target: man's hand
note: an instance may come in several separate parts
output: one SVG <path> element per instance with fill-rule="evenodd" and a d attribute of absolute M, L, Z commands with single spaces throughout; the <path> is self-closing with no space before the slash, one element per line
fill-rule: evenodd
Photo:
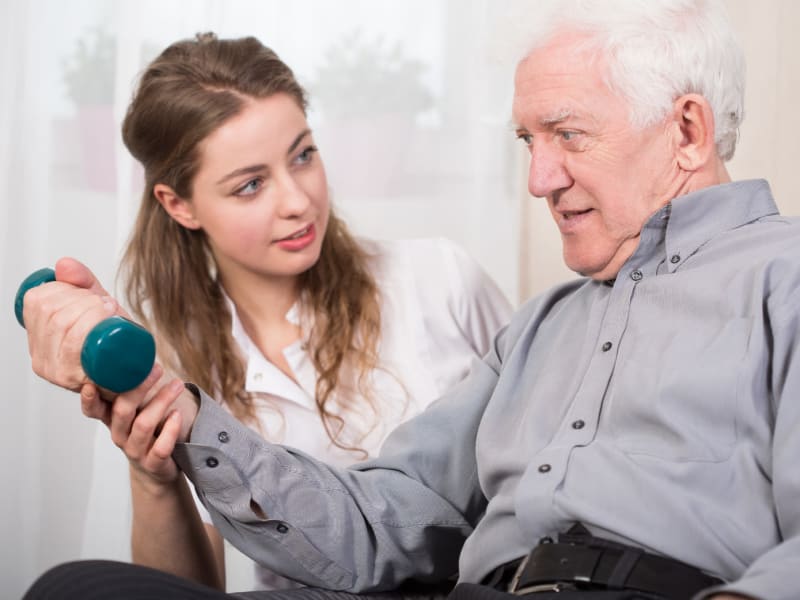
<path fill-rule="evenodd" d="M 92 272 L 83 264 L 73 259 L 65 258 L 55 263 L 56 281 L 37 286 L 26 292 L 23 311 L 33 369 L 38 375 L 55 384 L 80 393 L 82 411 L 86 416 L 100 420 L 109 428 L 113 442 L 128 456 L 135 473 L 143 474 L 145 480 L 158 483 L 173 481 L 177 475 L 177 467 L 170 456 L 177 441 L 187 441 L 199 407 L 197 400 L 178 380 L 167 380 L 161 366 L 156 364 L 148 377 L 136 388 L 111 399 L 88 379 L 81 366 L 80 355 L 85 338 L 95 325 L 111 315 L 128 316 L 115 300 L 109 296 Z"/>
<path fill-rule="evenodd" d="M 79 288 L 85 289 L 101 297 L 109 295 L 88 267 L 76 260 L 68 257 L 57 260 L 54 270 L 57 281 L 67 283 Z"/>
<path fill-rule="evenodd" d="M 32 366 L 35 373 L 54 384 L 75 391 L 89 381 L 81 366 L 80 355 L 85 338 L 99 322 L 117 313 L 118 307 L 116 302 L 108 296 L 100 296 L 89 290 L 76 287 L 67 283 L 56 281 L 37 286 L 25 293 L 24 316 Z"/>
<path fill-rule="evenodd" d="M 108 294 L 91 271 L 83 264 L 73 259 L 63 258 L 55 264 L 56 281 L 39 285 L 25 293 L 23 313 L 25 321 L 31 359 L 34 372 L 52 383 L 77 392 L 85 385 L 91 385 L 81 366 L 80 356 L 85 338 L 95 325 L 104 319 L 114 315 L 127 317 L 127 313 Z"/>

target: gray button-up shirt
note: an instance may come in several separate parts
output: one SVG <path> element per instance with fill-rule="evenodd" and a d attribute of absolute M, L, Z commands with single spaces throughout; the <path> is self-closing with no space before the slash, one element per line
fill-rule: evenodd
<path fill-rule="evenodd" d="M 195 486 L 223 535 L 256 560 L 309 584 L 358 591 L 390 588 L 407 578 L 438 579 L 459 572 L 460 581 L 476 582 L 500 564 L 526 554 L 537 542 L 581 520 L 593 533 L 687 562 L 732 583 L 728 589 L 767 599 L 796 598 L 800 556 L 800 222 L 779 216 L 766 181 L 747 181 L 718 186 L 678 198 L 648 219 L 637 249 L 612 283 L 582 279 L 556 288 L 526 304 L 496 340 L 493 349 L 458 387 L 390 436 L 379 459 L 344 470 L 330 468 L 293 449 L 268 444 L 204 396 L 189 444 L 179 445 L 174 456 Z"/>

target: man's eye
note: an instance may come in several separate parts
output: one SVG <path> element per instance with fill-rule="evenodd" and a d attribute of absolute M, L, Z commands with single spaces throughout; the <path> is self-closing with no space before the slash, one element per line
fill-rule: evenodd
<path fill-rule="evenodd" d="M 531 134 L 527 133 L 518 133 L 516 138 L 522 140 L 525 144 L 529 146 L 532 144 L 533 138 Z"/>
<path fill-rule="evenodd" d="M 573 141 L 579 136 L 579 132 L 568 130 L 560 130 L 558 133 L 561 138 L 565 141 Z"/>

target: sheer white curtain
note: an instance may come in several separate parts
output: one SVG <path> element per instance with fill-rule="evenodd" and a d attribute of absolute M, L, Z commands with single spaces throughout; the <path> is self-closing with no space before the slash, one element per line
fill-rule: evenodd
<path fill-rule="evenodd" d="M 19 282 L 31 271 L 69 254 L 86 261 L 109 286 L 140 196 L 140 173 L 121 144 L 118 128 L 139 69 L 170 41 L 211 30 L 223 37 L 254 35 L 273 48 L 294 70 L 311 95 L 310 120 L 328 170 L 334 203 L 358 234 L 384 238 L 446 235 L 460 242 L 487 267 L 511 299 L 516 301 L 518 267 L 516 222 L 523 181 L 514 175 L 514 142 L 508 127 L 512 82 L 510 65 L 497 62 L 487 48 L 496 41 L 489 29 L 499 17 L 496 2 L 447 0 L 355 0 L 292 2 L 273 0 L 82 0 L 78 1 L 34 0 L 0 3 L 3 85 L 0 89 L 0 179 L 5 217 L 2 221 L 2 281 L 7 310 L 0 315 L 4 331 L 3 366 L 10 391 L 2 400 L 4 409 L 3 518 L 0 589 L 16 598 L 45 567 L 79 557 L 128 558 L 129 506 L 126 463 L 104 429 L 82 417 L 76 397 L 40 381 L 31 374 L 23 332 L 11 315 L 11 302 Z M 231 589 L 247 586 L 250 570 L 231 560 Z"/>
<path fill-rule="evenodd" d="M 76 396 L 41 382 L 31 374 L 24 333 L 12 316 L 11 304 L 19 282 L 31 271 L 68 254 L 86 260 L 109 286 L 138 201 L 140 176 L 121 144 L 117 130 L 136 75 L 143 64 L 169 42 L 209 29 L 223 36 L 254 35 L 276 50 L 293 68 L 312 94 L 311 122 L 328 167 L 334 201 L 357 233 L 377 237 L 448 236 L 462 243 L 491 273 L 514 302 L 570 275 L 561 267 L 559 242 L 541 200 L 528 200 L 525 191 L 526 152 L 515 144 L 508 127 L 513 67 L 497 49 L 511 35 L 503 15 L 510 3 L 485 0 L 308 0 L 302 3 L 273 0 L 26 0 L 0 0 L 0 189 L 3 211 L 0 227 L 0 276 L 6 309 L 0 315 L 3 336 L 2 367 L 7 390 L 1 401 L 3 418 L 0 508 L 0 588 L 4 596 L 17 597 L 44 568 L 78 557 L 127 558 L 129 505 L 125 462 L 102 429 L 81 416 Z M 792 0 L 727 0 L 744 40 L 749 64 L 748 113 L 732 172 L 735 177 L 768 176 L 784 212 L 800 213 L 793 175 L 799 158 L 795 139 L 800 129 L 795 101 L 800 91 L 800 43 L 794 33 L 800 23 L 800 6 Z M 231 590 L 246 586 L 250 571 L 232 559 Z M 354 88 L 339 87 L 352 79 L 359 83 Z M 519 0 L 535 11 L 536 0 Z"/>

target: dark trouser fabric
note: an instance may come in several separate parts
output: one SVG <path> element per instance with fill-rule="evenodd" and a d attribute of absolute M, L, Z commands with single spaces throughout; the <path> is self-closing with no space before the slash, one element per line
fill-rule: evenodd
<path fill-rule="evenodd" d="M 230 594 L 150 568 L 119 562 L 94 560 L 66 563 L 53 568 L 40 577 L 25 594 L 23 600 L 250 600 L 444 600 L 513 600 L 519 597 L 485 586 L 470 584 L 459 584 L 448 594 L 446 588 L 411 587 L 393 592 L 366 594 L 356 594 L 312 588 L 285 590 L 249 592 Z M 628 591 L 562 591 L 558 592 L 538 592 L 527 596 L 532 600 L 660 600 L 656 596 Z"/>
<path fill-rule="evenodd" d="M 537 592 L 523 596 L 529 600 L 664 600 L 663 597 L 645 593 L 628 590 L 564 590 L 557 592 Z M 448 597 L 448 600 L 518 600 L 523 597 L 497 590 L 491 587 L 474 584 L 465 583 L 457 585 Z"/>
<path fill-rule="evenodd" d="M 224 600 L 232 597 L 215 589 L 167 574 L 158 570 L 131 564 L 108 561 L 90 560 L 67 563 L 54 567 L 42 575 L 25 594 L 22 600 L 110 600 L 116 598 L 120 600 L 170 599 L 181 600 Z"/>
<path fill-rule="evenodd" d="M 96 560 L 65 563 L 53 568 L 38 578 L 24 596 L 23 600 L 264 600 L 443 600 L 446 596 L 450 586 L 434 588 L 415 586 L 393 592 L 366 594 L 354 594 L 314 588 L 249 592 L 230 594 L 151 568 L 120 562 Z"/>

